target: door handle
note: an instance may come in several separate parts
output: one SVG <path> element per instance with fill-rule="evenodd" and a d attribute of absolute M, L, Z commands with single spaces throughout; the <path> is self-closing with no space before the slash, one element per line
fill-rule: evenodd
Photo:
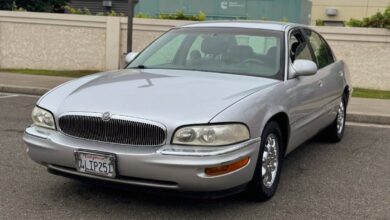
<path fill-rule="evenodd" d="M 323 83 L 324 84 L 322 80 L 319 80 L 318 82 L 318 86 L 321 87 L 323 87 Z"/>

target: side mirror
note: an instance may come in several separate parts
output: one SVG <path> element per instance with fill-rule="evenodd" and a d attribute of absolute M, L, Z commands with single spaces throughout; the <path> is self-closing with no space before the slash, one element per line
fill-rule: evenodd
<path fill-rule="evenodd" d="M 127 54 L 125 58 L 126 65 L 127 64 L 129 64 L 133 59 L 134 61 L 134 58 L 139 54 L 136 52 L 131 52 Z"/>
<path fill-rule="evenodd" d="M 290 78 L 294 78 L 298 76 L 308 76 L 316 74 L 318 70 L 317 64 L 310 60 L 308 60 L 298 59 L 294 61 L 291 67 L 290 76 Z"/>

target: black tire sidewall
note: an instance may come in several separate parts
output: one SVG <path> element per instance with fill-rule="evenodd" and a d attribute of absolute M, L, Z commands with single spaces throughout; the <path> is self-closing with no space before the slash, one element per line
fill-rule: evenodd
<path fill-rule="evenodd" d="M 252 181 L 250 185 L 250 189 L 251 193 L 254 193 L 253 197 L 257 198 L 259 200 L 266 200 L 270 198 L 275 194 L 278 184 L 280 178 L 280 174 L 282 165 L 282 159 L 284 154 L 283 149 L 283 142 L 282 137 L 281 130 L 279 126 L 276 122 L 272 121 L 265 126 L 261 138 L 261 142 L 254 175 Z M 263 184 L 262 175 L 262 157 L 265 147 L 266 140 L 268 136 L 273 133 L 276 137 L 278 142 L 278 164 L 276 176 L 272 186 L 268 188 Z"/>

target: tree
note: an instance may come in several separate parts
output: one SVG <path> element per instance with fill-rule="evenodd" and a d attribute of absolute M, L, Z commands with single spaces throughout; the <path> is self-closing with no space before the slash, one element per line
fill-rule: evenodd
<path fill-rule="evenodd" d="M 379 12 L 374 15 L 370 17 L 363 18 L 362 20 L 356 19 L 351 18 L 346 24 L 347 26 L 356 27 L 365 27 L 382 28 L 386 28 L 390 30 L 390 7 L 389 5 L 383 13 Z"/>
<path fill-rule="evenodd" d="M 27 0 L 0 0 L 0 9 L 11 10 L 17 8 L 22 8 L 28 11 L 39 12 L 63 12 L 64 10 L 64 6 L 71 0 L 33 0 L 35 1 Z"/>
<path fill-rule="evenodd" d="M 0 0 L 0 10 L 12 10 L 13 6 L 13 2 L 15 1 L 12 0 Z"/>

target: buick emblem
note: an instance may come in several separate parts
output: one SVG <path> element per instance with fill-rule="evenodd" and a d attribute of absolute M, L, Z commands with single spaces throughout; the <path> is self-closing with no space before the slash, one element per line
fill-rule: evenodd
<path fill-rule="evenodd" d="M 102 119 L 104 121 L 109 121 L 111 118 L 111 114 L 109 112 L 105 112 L 104 114 L 103 112 Z"/>

